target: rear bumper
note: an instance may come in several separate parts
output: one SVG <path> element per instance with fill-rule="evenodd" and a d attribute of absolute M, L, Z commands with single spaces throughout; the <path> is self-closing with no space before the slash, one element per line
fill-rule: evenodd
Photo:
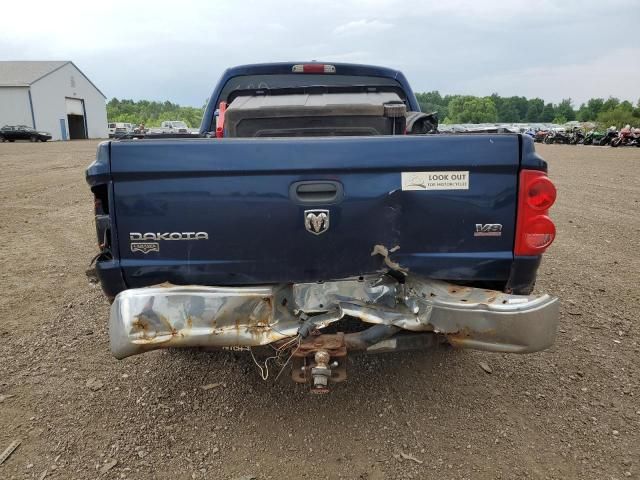
<path fill-rule="evenodd" d="M 122 358 L 160 348 L 196 346 L 200 347 L 243 348 L 271 344 L 296 336 L 302 331 L 316 330 L 320 333 L 327 327 L 345 318 L 356 318 L 365 323 L 386 325 L 410 332 L 443 335 L 453 346 L 499 352 L 526 353 L 542 350 L 552 345 L 555 338 L 559 313 L 559 299 L 546 295 L 510 295 L 495 291 L 460 286 L 433 280 L 410 276 L 401 285 L 394 279 L 385 275 L 329 282 L 253 287 L 160 286 L 126 290 L 117 295 L 111 309 L 110 324 L 110 345 L 115 357 Z M 370 352 L 387 351 L 394 336 L 380 343 L 352 349 L 365 349 Z"/>

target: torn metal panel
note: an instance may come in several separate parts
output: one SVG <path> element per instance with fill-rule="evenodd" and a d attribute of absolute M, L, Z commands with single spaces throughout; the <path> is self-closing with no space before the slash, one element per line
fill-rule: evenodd
<path fill-rule="evenodd" d="M 299 283 L 292 286 L 294 302 L 299 309 L 307 313 L 326 312 L 343 302 L 353 303 L 358 302 L 377 305 L 390 308 L 395 308 L 397 304 L 396 295 L 397 297 L 398 282 L 390 276 L 380 275 L 318 283 Z"/>
<path fill-rule="evenodd" d="M 387 275 L 374 275 L 365 277 L 328 282 L 260 287 L 156 287 L 128 290 L 118 295 L 112 307 L 110 326 L 111 349 L 116 357 L 121 358 L 157 348 L 190 346 L 247 347 L 270 344 L 300 334 L 303 338 L 347 317 L 358 319 L 365 323 L 383 325 L 414 332 L 431 332 L 444 335 L 455 346 L 495 351 L 524 353 L 544 349 L 553 344 L 559 315 L 558 300 L 548 295 L 512 295 L 496 291 L 460 286 L 410 275 L 401 283 Z M 351 348 L 360 349 L 356 343 L 352 342 Z"/>
<path fill-rule="evenodd" d="M 182 286 L 169 286 L 126 290 L 117 296 L 111 308 L 110 327 L 111 350 L 118 359 L 152 349 L 191 346 L 254 346 L 263 345 L 296 335 L 300 322 L 283 306 L 288 302 L 287 290 L 280 287 L 247 287 L 241 288 Z"/>
<path fill-rule="evenodd" d="M 397 245 L 390 249 L 388 249 L 383 245 L 375 245 L 371 253 L 371 256 L 379 255 L 383 257 L 385 265 L 392 270 L 400 272 L 406 275 L 409 269 L 404 268 L 398 263 L 391 260 L 390 254 L 397 251 L 401 248 Z"/>

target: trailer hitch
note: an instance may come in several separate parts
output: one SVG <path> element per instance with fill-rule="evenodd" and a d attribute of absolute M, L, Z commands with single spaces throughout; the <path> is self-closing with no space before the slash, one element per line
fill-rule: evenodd
<path fill-rule="evenodd" d="M 347 351 L 344 333 L 326 334 L 311 336 L 301 341 L 292 354 L 292 379 L 298 383 L 312 383 L 311 393 L 324 394 L 330 391 L 329 384 L 341 382 L 346 380 L 346 361 Z"/>

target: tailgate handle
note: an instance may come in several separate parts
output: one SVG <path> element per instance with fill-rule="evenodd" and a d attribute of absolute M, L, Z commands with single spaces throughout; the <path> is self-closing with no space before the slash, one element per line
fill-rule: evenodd
<path fill-rule="evenodd" d="M 303 181 L 292 184 L 290 190 L 290 196 L 293 201 L 304 204 L 319 204 L 336 203 L 342 200 L 343 194 L 343 188 L 341 183 L 334 181 L 322 180 L 324 181 Z"/>

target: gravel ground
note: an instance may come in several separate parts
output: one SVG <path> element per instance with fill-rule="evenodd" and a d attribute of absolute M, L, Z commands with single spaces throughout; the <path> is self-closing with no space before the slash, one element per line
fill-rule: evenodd
<path fill-rule="evenodd" d="M 17 438 L 22 444 L 0 467 L 0 479 L 188 478 L 237 479 L 321 478 L 374 479 L 406 478 L 485 479 L 607 479 L 640 478 L 640 331 L 637 323 L 640 297 L 640 149 L 540 145 L 560 194 L 553 212 L 559 236 L 542 263 L 537 289 L 562 297 L 561 324 L 556 346 L 545 352 L 523 356 L 449 350 L 351 358 L 348 379 L 328 396 L 315 397 L 283 375 L 277 382 L 261 380 L 250 359 L 242 354 L 158 351 L 120 361 L 109 356 L 106 323 L 109 307 L 98 286 L 88 284 L 84 272 L 95 250 L 91 197 L 82 175 L 95 153 L 96 142 L 0 144 L 0 288 L 0 452 Z M 480 368 L 479 362 L 489 363 L 491 375 Z"/>

